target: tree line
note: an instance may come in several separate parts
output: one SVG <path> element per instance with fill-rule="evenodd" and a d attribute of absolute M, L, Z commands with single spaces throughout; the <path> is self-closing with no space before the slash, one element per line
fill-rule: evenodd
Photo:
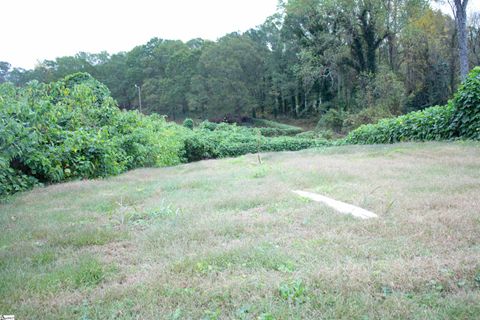
<path fill-rule="evenodd" d="M 123 109 L 137 109 L 139 101 L 137 86 L 141 88 L 143 112 L 164 114 L 174 121 L 188 117 L 203 118 L 222 117 L 227 114 L 261 117 L 308 117 L 318 119 L 323 127 L 337 131 L 348 130 L 369 122 L 438 104 L 445 104 L 455 91 L 460 81 L 460 69 L 459 41 L 465 36 L 468 46 L 460 46 L 462 50 L 467 49 L 467 65 L 480 65 L 480 14 L 472 15 L 463 34 L 458 32 L 460 24 L 453 17 L 433 8 L 429 0 L 291 0 L 279 3 L 278 10 L 261 25 L 243 33 L 230 33 L 215 41 L 196 39 L 186 42 L 156 38 L 127 52 L 112 54 L 105 52 L 97 54 L 85 53 L 43 61 L 30 70 L 11 68 L 7 62 L 0 62 L 0 82 L 9 81 L 21 86 L 31 80 L 51 82 L 75 72 L 87 72 L 106 85 Z"/>

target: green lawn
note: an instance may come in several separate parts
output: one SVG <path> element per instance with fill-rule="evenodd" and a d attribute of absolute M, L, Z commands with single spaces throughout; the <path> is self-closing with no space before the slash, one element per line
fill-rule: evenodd
<path fill-rule="evenodd" d="M 169 168 L 136 170 L 111 179 L 73 182 L 49 186 L 14 196 L 0 206 L 0 314 L 15 314 L 18 319 L 398 319 L 472 319 L 480 315 L 480 143 L 414 143 L 383 146 L 348 146 L 305 151 L 263 154 L 260 165 L 255 154 L 232 159 L 204 161 Z M 296 189 L 312 191 L 371 210 L 379 215 L 380 219 L 360 220 L 338 214 L 323 205 L 300 198 L 290 191 Z"/>

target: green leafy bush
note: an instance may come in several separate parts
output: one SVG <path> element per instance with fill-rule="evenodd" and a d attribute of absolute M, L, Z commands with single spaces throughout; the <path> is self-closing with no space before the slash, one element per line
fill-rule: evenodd
<path fill-rule="evenodd" d="M 134 111 L 120 111 L 106 87 L 87 74 L 78 73 L 49 84 L 31 82 L 23 88 L 17 88 L 9 84 L 0 84 L 0 196 L 28 189 L 37 184 L 58 182 L 73 179 L 104 177 L 117 174 L 138 167 L 175 165 L 181 162 L 235 156 L 262 151 L 291 151 L 327 145 L 328 141 L 321 139 L 285 136 L 302 130 L 298 128 L 264 120 L 259 122 L 276 127 L 251 128 L 219 123 L 204 122 L 194 129 L 193 122 L 186 120 L 184 126 L 180 126 L 157 115 L 146 116 Z"/>
<path fill-rule="evenodd" d="M 391 143 L 405 141 L 415 141 L 442 140 L 454 138 L 460 138 L 480 140 L 480 67 L 475 67 L 461 86 L 451 101 L 445 106 L 437 106 L 428 108 L 421 111 L 413 112 L 396 118 L 380 120 L 377 124 L 364 125 L 349 133 L 345 140 L 346 143 L 359 144 Z"/>
<path fill-rule="evenodd" d="M 308 131 L 300 133 L 295 135 L 295 137 L 299 138 L 314 139 L 324 139 L 329 140 L 333 139 L 334 135 L 334 133 L 330 130 L 316 130 L 314 131 Z"/>
<path fill-rule="evenodd" d="M 387 108 L 380 106 L 371 106 L 366 108 L 365 108 L 360 111 L 356 113 L 350 114 L 346 117 L 343 123 L 343 129 L 347 132 L 357 128 L 362 125 L 376 123 L 382 119 L 394 117 Z"/>
<path fill-rule="evenodd" d="M 320 139 L 316 139 L 289 137 L 285 136 L 279 137 L 266 137 L 261 134 L 261 130 L 256 128 L 250 128 L 233 125 L 223 124 L 218 124 L 214 130 L 207 129 L 201 125 L 198 129 L 194 130 L 192 134 L 187 137 L 185 141 L 185 153 L 187 161 L 195 161 L 205 159 L 228 157 L 233 157 L 249 153 L 273 151 L 293 151 L 322 146 L 329 144 L 328 140 Z"/>
<path fill-rule="evenodd" d="M 380 113 L 385 112 L 392 115 L 398 115 L 403 110 L 406 98 L 405 95 L 405 88 L 403 84 L 394 73 L 388 68 L 381 66 L 376 74 L 361 73 L 359 77 L 359 81 L 355 96 L 355 103 L 357 107 L 361 108 L 360 112 L 363 111 L 366 106 L 370 109 L 368 113 Z"/>
<path fill-rule="evenodd" d="M 183 126 L 189 129 L 193 130 L 194 125 L 194 121 L 190 118 L 186 118 L 183 122 Z"/>
<path fill-rule="evenodd" d="M 205 129 L 210 130 L 212 131 L 216 129 L 218 125 L 217 123 L 207 121 L 203 121 L 199 126 L 199 129 Z"/>
<path fill-rule="evenodd" d="M 446 106 L 437 106 L 428 108 L 421 111 L 414 112 L 395 118 L 381 120 L 376 124 L 363 125 L 350 133 L 346 138 L 346 142 L 352 144 L 367 144 L 390 143 L 409 141 L 417 141 L 442 140 L 450 138 L 450 130 L 449 128 L 454 110 L 453 106 L 450 104 Z"/>
<path fill-rule="evenodd" d="M 262 135 L 271 137 L 276 136 L 289 136 L 298 134 L 302 132 L 302 130 L 300 129 L 291 128 L 287 129 L 273 128 L 258 128 Z"/>
<path fill-rule="evenodd" d="M 23 88 L 16 88 L 9 84 L 0 84 L 0 196 L 31 188 L 34 184 L 56 182 L 74 178 L 86 178 L 103 177 L 120 173 L 132 168 L 144 166 L 160 166 L 178 164 L 183 158 L 183 133 L 185 129 L 177 125 L 167 123 L 161 116 L 145 116 L 135 112 L 125 112 L 118 109 L 107 88 L 87 74 L 79 73 L 50 84 L 32 82 Z"/>
<path fill-rule="evenodd" d="M 316 130 L 330 130 L 338 133 L 342 131 L 344 121 L 345 117 L 345 113 L 343 111 L 335 109 L 329 109 L 319 120 L 316 127 Z"/>
<path fill-rule="evenodd" d="M 459 88 L 454 98 L 454 102 L 455 108 L 450 128 L 452 131 L 452 135 L 455 136 L 471 139 L 475 139 L 480 140 L 480 67 L 475 67 L 469 74 L 467 78 Z"/>
<path fill-rule="evenodd" d="M 299 133 L 303 131 L 302 128 L 295 126 L 285 124 L 269 120 L 263 119 L 254 118 L 253 121 L 254 126 L 260 128 L 272 128 L 276 129 L 285 130 L 289 132 L 292 132 L 292 134 Z"/>

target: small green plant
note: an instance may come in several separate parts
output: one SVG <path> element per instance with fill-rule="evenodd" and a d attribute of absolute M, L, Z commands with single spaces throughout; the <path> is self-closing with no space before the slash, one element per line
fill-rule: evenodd
<path fill-rule="evenodd" d="M 84 300 L 82 304 L 81 311 L 82 315 L 80 319 L 83 320 L 90 320 L 91 318 L 89 317 L 90 309 L 89 304 L 87 300 Z"/>
<path fill-rule="evenodd" d="M 253 174 L 253 178 L 257 178 L 255 179 L 266 177 L 268 173 L 268 168 L 263 165 L 260 163 L 258 167 L 256 167 Z"/>
<path fill-rule="evenodd" d="M 73 275 L 73 280 L 75 287 L 82 287 L 95 286 L 103 280 L 105 276 L 105 272 L 103 266 L 96 260 L 92 258 L 87 258 L 82 260 L 78 266 L 77 266 Z"/>
<path fill-rule="evenodd" d="M 181 308 L 177 308 L 174 312 L 171 313 L 170 318 L 172 320 L 178 320 L 182 318 L 182 310 Z"/>
<path fill-rule="evenodd" d="M 480 287 L 480 269 L 476 274 L 474 278 L 474 282 L 476 287 Z"/>
<path fill-rule="evenodd" d="M 120 199 L 117 210 L 115 210 L 111 218 L 114 225 L 126 226 L 127 225 L 144 226 L 151 223 L 155 220 L 178 216 L 180 213 L 180 209 L 174 207 L 163 199 L 155 206 L 149 209 L 139 208 L 127 204 L 123 202 L 123 199 Z"/>
<path fill-rule="evenodd" d="M 221 311 L 220 309 L 217 309 L 214 311 L 209 310 L 205 311 L 204 316 L 202 319 L 205 320 L 216 320 L 220 319 Z"/>
<path fill-rule="evenodd" d="M 279 293 L 282 298 L 292 303 L 299 304 L 305 302 L 307 298 L 306 293 L 306 288 L 305 283 L 300 278 L 296 280 L 282 283 L 279 289 Z"/>
<path fill-rule="evenodd" d="M 36 266 L 40 266 L 49 264 L 55 261 L 56 257 L 55 252 L 51 250 L 47 250 L 46 251 L 42 251 L 42 252 L 37 254 L 32 257 L 32 264 Z"/>
<path fill-rule="evenodd" d="M 259 315 L 257 319 L 260 320 L 275 320 L 275 317 L 270 313 L 263 313 Z"/>
<path fill-rule="evenodd" d="M 281 272 L 287 273 L 291 273 L 295 271 L 295 267 L 294 263 L 288 262 L 284 263 L 282 263 L 277 266 L 276 270 L 280 271 Z"/>
<path fill-rule="evenodd" d="M 381 287 L 381 291 L 382 291 L 383 298 L 385 298 L 393 294 L 393 291 L 391 287 L 386 285 L 385 285 Z"/>

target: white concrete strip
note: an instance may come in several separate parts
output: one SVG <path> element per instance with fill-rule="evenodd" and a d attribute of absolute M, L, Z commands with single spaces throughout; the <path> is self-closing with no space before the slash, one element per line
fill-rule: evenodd
<path fill-rule="evenodd" d="M 300 196 L 319 202 L 323 203 L 337 211 L 344 214 L 350 214 L 356 217 L 363 219 L 378 218 L 378 215 L 372 212 L 366 210 L 359 207 L 355 206 L 339 201 L 317 194 L 309 192 L 297 190 L 292 191 Z"/>

